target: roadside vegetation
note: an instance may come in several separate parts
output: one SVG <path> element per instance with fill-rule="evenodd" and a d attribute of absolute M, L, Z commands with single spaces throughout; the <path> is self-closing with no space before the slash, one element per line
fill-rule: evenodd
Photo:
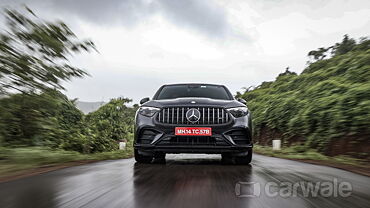
<path fill-rule="evenodd" d="M 297 160 L 305 160 L 320 161 L 329 162 L 335 164 L 343 164 L 362 167 L 367 165 L 365 164 L 368 164 L 364 160 L 343 155 L 333 157 L 324 155 L 316 150 L 312 149 L 302 149 L 301 146 L 292 146 L 283 148 L 280 150 L 276 150 L 272 151 L 272 148 L 268 146 L 262 146 L 258 144 L 254 146 L 254 152 L 260 154 L 275 157 Z"/>
<path fill-rule="evenodd" d="M 350 155 L 341 155 L 331 156 L 325 155 L 321 153 L 314 149 L 308 149 L 300 145 L 296 145 L 286 146 L 279 150 L 272 150 L 271 146 L 267 146 L 255 144 L 253 149 L 254 153 L 257 153 L 263 155 L 299 161 L 319 165 L 323 165 L 342 169 L 360 174 L 367 176 L 370 176 L 370 170 L 369 163 L 368 159 L 361 158 L 357 158 Z"/>
<path fill-rule="evenodd" d="M 0 149 L 0 181 L 2 177 L 20 175 L 34 171 L 36 171 L 41 168 L 45 168 L 62 166 L 66 165 L 67 166 L 75 164 L 83 164 L 86 162 L 104 160 L 111 160 L 118 159 L 129 158 L 133 156 L 133 147 L 129 143 L 127 147 L 124 151 L 120 150 L 116 150 L 104 152 L 95 153 L 91 154 L 84 154 L 79 152 L 45 147 L 14 147 L 16 148 L 2 147 Z"/>
<path fill-rule="evenodd" d="M 279 153 L 267 153 L 273 150 L 261 151 L 267 154 L 276 154 L 283 156 L 293 149 L 299 149 L 300 151 L 290 152 L 297 157 L 323 157 L 329 156 L 357 158 L 369 161 L 370 147 L 370 40 L 366 38 L 355 40 L 345 35 L 342 41 L 328 48 L 321 48 L 308 53 L 310 60 L 307 66 L 301 74 L 297 74 L 288 70 L 283 73 L 279 74 L 275 80 L 270 82 L 264 82 L 256 87 L 252 87 L 237 95 L 247 100 L 253 118 L 254 126 L 255 143 L 262 146 L 271 146 L 272 139 L 282 139 L 283 150 Z"/>
<path fill-rule="evenodd" d="M 71 100 L 63 94 L 63 88 L 62 83 L 73 78 L 82 78 L 88 75 L 84 69 L 76 68 L 70 64 L 69 59 L 75 55 L 85 52 L 92 52 L 96 50 L 93 42 L 89 40 L 81 40 L 62 22 L 48 22 L 39 18 L 29 9 L 25 7 L 26 15 L 14 10 L 5 10 L 6 27 L 0 33 L 0 175 L 30 169 L 41 166 L 83 160 L 97 160 L 126 158 L 132 156 L 133 121 L 137 106 L 130 107 L 126 105 L 132 100 L 125 98 L 115 98 L 94 112 L 85 115 L 76 107 L 75 100 Z M 118 151 L 118 144 L 121 140 L 127 142 L 127 146 L 125 150 Z"/>

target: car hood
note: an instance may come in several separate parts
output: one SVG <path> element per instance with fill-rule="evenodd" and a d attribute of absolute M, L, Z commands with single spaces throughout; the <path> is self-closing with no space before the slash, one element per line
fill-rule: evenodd
<path fill-rule="evenodd" d="M 159 107 L 158 108 L 170 106 L 172 107 L 177 106 L 188 106 L 190 107 L 195 106 L 199 106 L 220 107 L 228 108 L 237 107 L 241 107 L 246 106 L 236 100 L 221 100 L 206 98 L 178 98 L 176 99 L 156 100 L 152 100 L 145 103 L 141 106 Z"/>

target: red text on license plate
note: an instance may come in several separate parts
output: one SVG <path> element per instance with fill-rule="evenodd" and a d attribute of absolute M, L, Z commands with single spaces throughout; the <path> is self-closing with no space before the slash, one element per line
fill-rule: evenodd
<path fill-rule="evenodd" d="M 184 136 L 211 136 L 212 134 L 212 128 L 206 127 L 176 127 L 175 130 L 175 135 Z"/>

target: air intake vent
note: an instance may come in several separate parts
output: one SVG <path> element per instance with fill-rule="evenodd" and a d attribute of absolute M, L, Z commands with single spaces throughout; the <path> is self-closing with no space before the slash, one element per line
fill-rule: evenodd
<path fill-rule="evenodd" d="M 165 124 L 171 124 L 194 125 L 211 125 L 224 124 L 230 122 L 230 117 L 228 113 L 225 109 L 221 108 L 209 107 L 193 107 L 199 111 L 199 120 L 191 122 L 186 118 L 186 114 L 188 110 L 192 109 L 192 107 L 169 107 L 167 108 L 163 108 L 156 117 L 158 122 Z"/>
<path fill-rule="evenodd" d="M 235 131 L 228 132 L 227 135 L 231 136 L 232 140 L 236 143 L 234 144 L 243 145 L 250 144 L 251 140 L 250 142 L 250 137 L 247 135 L 250 135 L 246 132 L 248 131 L 242 130 L 233 130 Z"/>
<path fill-rule="evenodd" d="M 144 130 L 140 133 L 140 135 L 138 141 L 138 143 L 145 144 L 150 144 L 158 133 L 158 132 L 155 131 L 150 129 L 146 129 Z"/>
<path fill-rule="evenodd" d="M 168 137 L 161 140 L 158 144 L 158 145 L 163 146 L 169 145 L 174 146 L 174 145 L 185 146 L 228 146 L 230 145 L 223 140 L 224 139 L 219 138 L 203 136 L 178 136 L 174 137 Z"/>

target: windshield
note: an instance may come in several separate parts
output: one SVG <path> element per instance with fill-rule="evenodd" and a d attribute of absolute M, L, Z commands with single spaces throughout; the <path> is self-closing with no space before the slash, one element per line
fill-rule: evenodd
<path fill-rule="evenodd" d="M 167 99 L 172 99 L 186 97 L 198 97 L 215 99 L 226 100 L 231 100 L 232 98 L 230 94 L 226 88 L 222 86 L 212 85 L 189 85 L 185 84 L 183 85 L 170 85 L 162 87 L 160 91 L 156 94 L 156 98 L 154 98 L 158 100 Z"/>

